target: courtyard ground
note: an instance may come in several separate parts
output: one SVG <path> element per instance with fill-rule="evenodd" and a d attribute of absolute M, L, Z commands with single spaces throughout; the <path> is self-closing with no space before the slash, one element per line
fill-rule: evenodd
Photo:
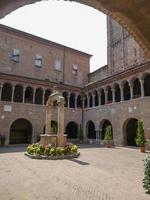
<path fill-rule="evenodd" d="M 138 148 L 125 148 L 121 147 L 111 148 L 105 148 L 85 145 L 80 145 L 79 151 L 82 153 L 78 159 L 66 160 L 34 160 L 24 156 L 25 147 L 16 146 L 4 147 L 0 147 L 0 200 L 149 200 L 150 196 L 146 194 L 142 186 L 143 172 L 144 171 L 143 160 L 146 155 L 139 152 Z"/>

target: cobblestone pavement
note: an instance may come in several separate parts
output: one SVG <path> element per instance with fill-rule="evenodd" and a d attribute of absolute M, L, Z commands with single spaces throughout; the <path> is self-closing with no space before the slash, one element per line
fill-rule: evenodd
<path fill-rule="evenodd" d="M 145 193 L 142 186 L 143 172 L 144 171 L 143 160 L 147 154 L 140 153 L 138 149 L 130 148 L 106 148 L 82 145 L 79 151 L 82 153 L 78 159 L 66 160 L 35 160 L 24 156 L 24 151 L 25 147 L 0 147 L 0 200 L 74 200 L 149 200 L 150 196 Z"/>

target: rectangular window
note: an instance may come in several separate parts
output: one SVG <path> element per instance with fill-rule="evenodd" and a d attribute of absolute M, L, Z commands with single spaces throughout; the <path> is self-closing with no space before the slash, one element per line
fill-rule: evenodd
<path fill-rule="evenodd" d="M 61 61 L 57 59 L 54 61 L 54 66 L 55 70 L 60 71 L 61 71 Z"/>
<path fill-rule="evenodd" d="M 40 67 L 42 67 L 42 56 L 38 54 L 36 54 L 35 59 L 35 66 Z"/>
<path fill-rule="evenodd" d="M 11 60 L 16 61 L 14 62 L 19 62 L 20 60 L 20 50 L 18 49 L 13 49 L 12 51 L 12 55 Z"/>
<path fill-rule="evenodd" d="M 78 65 L 74 64 L 72 66 L 72 74 L 75 76 L 79 75 L 78 74 Z"/>

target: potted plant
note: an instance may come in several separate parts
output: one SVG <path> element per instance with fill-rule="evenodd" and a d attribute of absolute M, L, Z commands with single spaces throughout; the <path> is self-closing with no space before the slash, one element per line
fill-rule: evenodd
<path fill-rule="evenodd" d="M 82 144 L 84 139 L 83 130 L 82 125 L 81 127 L 81 123 L 80 126 L 78 130 L 78 135 L 79 143 L 81 143 Z"/>
<path fill-rule="evenodd" d="M 108 125 L 105 130 L 104 139 L 104 143 L 107 147 L 111 147 L 112 143 L 112 129 L 111 125 Z"/>
<path fill-rule="evenodd" d="M 147 141 L 146 142 L 144 131 L 143 122 L 140 118 L 140 120 L 138 120 L 138 124 L 136 125 L 138 125 L 137 129 L 136 136 L 135 140 L 138 147 L 139 146 L 140 147 L 140 151 L 144 153 L 145 151 L 145 145 Z"/>

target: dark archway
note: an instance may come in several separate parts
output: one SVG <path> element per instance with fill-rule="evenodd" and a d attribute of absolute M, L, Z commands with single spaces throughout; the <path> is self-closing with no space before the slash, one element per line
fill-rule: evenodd
<path fill-rule="evenodd" d="M 23 87 L 20 85 L 16 85 L 15 88 L 14 93 L 14 97 L 13 101 L 16 102 L 21 102 L 19 103 L 23 102 Z"/>
<path fill-rule="evenodd" d="M 133 82 L 133 98 L 137 98 L 141 96 L 141 89 L 140 82 L 138 78 L 136 78 Z"/>
<path fill-rule="evenodd" d="M 130 118 L 132 119 L 129 119 L 125 122 L 124 127 L 124 141 L 125 145 L 132 146 L 136 146 L 135 137 L 136 139 L 137 124 L 138 120 L 134 118 Z"/>
<path fill-rule="evenodd" d="M 121 94 L 119 85 L 117 84 L 115 87 L 115 102 L 120 102 L 121 100 Z"/>
<path fill-rule="evenodd" d="M 27 87 L 25 93 L 25 101 L 24 99 L 25 103 L 31 103 L 32 105 L 33 101 L 33 88 L 31 87 Z"/>
<path fill-rule="evenodd" d="M 92 107 L 93 105 L 93 101 L 92 94 L 90 92 L 88 96 L 89 100 L 89 107 Z"/>
<path fill-rule="evenodd" d="M 99 104 L 98 99 L 98 94 L 96 90 L 94 91 L 95 99 L 95 106 L 98 106 L 98 102 Z"/>
<path fill-rule="evenodd" d="M 52 91 L 48 89 L 45 91 L 44 100 L 44 104 L 46 105 L 48 98 L 52 92 L 50 92 Z"/>
<path fill-rule="evenodd" d="M 26 144 L 31 143 L 32 135 L 32 126 L 30 122 L 28 120 L 24 119 L 18 119 L 14 121 L 11 126 L 10 131 L 10 144 Z"/>
<path fill-rule="evenodd" d="M 88 121 L 87 124 L 86 128 L 87 130 L 87 137 L 90 139 L 96 139 L 96 135 L 95 126 L 93 122 L 94 121 Z"/>
<path fill-rule="evenodd" d="M 144 82 L 144 92 L 145 96 L 150 96 L 150 75 L 149 73 L 146 77 L 145 75 Z"/>
<path fill-rule="evenodd" d="M 2 92 L 1 99 L 3 101 L 11 101 L 12 95 L 12 85 L 8 83 L 5 83 L 2 88 Z"/>
<path fill-rule="evenodd" d="M 75 94 L 73 93 L 71 93 L 70 98 L 69 107 L 71 108 L 75 108 Z"/>
<path fill-rule="evenodd" d="M 105 135 L 105 131 L 106 127 L 110 125 L 112 128 L 112 125 L 110 121 L 108 120 L 102 120 L 101 125 L 100 123 L 100 128 L 102 136 L 101 135 L 103 141 Z M 112 129 L 112 136 L 113 134 L 113 127 Z"/>
<path fill-rule="evenodd" d="M 102 89 L 101 92 L 101 105 L 104 105 L 105 103 L 105 96 L 104 89 Z"/>
<path fill-rule="evenodd" d="M 77 108 L 82 108 L 82 99 L 81 95 L 78 95 L 77 100 Z"/>
<path fill-rule="evenodd" d="M 66 127 L 65 132 L 67 134 L 67 138 L 69 139 L 73 139 L 77 138 L 78 130 L 78 125 L 74 122 L 69 122 Z"/>
<path fill-rule="evenodd" d="M 129 100 L 130 100 L 131 96 L 130 94 L 130 90 L 129 83 L 126 81 L 123 88 L 124 101 Z"/>
<path fill-rule="evenodd" d="M 68 105 L 68 93 L 67 92 L 63 92 L 63 94 L 62 94 L 65 100 L 65 105 L 63 106 L 67 107 Z"/>
<path fill-rule="evenodd" d="M 38 88 L 37 87 L 35 94 L 35 102 L 33 103 L 38 104 L 42 104 L 43 97 L 43 93 L 42 89 Z"/>
<path fill-rule="evenodd" d="M 112 93 L 110 85 L 107 89 L 108 93 L 107 94 L 107 100 L 108 102 L 106 103 L 112 103 Z"/>

